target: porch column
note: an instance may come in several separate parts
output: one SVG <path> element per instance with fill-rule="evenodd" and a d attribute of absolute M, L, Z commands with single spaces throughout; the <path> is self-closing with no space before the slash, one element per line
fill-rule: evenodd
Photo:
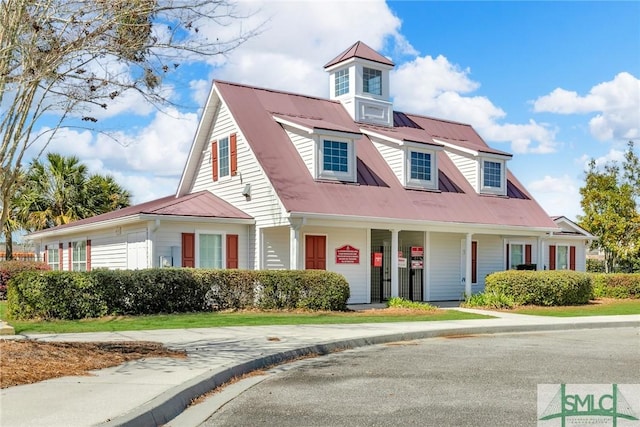
<path fill-rule="evenodd" d="M 537 242 L 537 253 L 536 266 L 536 270 L 543 270 L 544 268 L 544 241 L 543 237 L 539 236 L 538 235 Z"/>
<path fill-rule="evenodd" d="M 472 233 L 467 233 L 466 237 L 465 246 L 465 292 L 466 296 L 471 296 L 472 292 Z"/>
<path fill-rule="evenodd" d="M 395 229 L 391 231 L 391 297 L 399 297 L 399 272 L 398 257 L 399 245 L 398 238 L 399 230 Z"/>
<path fill-rule="evenodd" d="M 299 267 L 300 251 L 300 226 L 296 227 L 291 224 L 290 231 L 290 264 L 289 268 L 292 270 L 296 270 L 300 269 Z"/>
<path fill-rule="evenodd" d="M 302 244 L 300 236 L 300 231 L 305 222 L 304 219 L 290 219 L 290 264 L 289 268 L 292 270 L 298 270 L 303 268 L 301 265 L 301 246 Z"/>

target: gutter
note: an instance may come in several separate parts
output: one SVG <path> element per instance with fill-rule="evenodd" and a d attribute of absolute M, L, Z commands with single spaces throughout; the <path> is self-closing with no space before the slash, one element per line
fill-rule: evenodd
<path fill-rule="evenodd" d="M 560 230 L 560 228 L 540 227 L 519 226 L 492 224 L 464 223 L 460 222 L 448 222 L 424 220 L 418 220 L 402 219 L 382 217 L 365 217 L 353 215 L 331 214 L 322 214 L 299 212 L 289 212 L 289 218 L 300 218 L 337 221 L 343 222 L 348 221 L 361 222 L 367 225 L 371 228 L 371 223 L 394 224 L 406 226 L 417 226 L 420 228 L 430 227 L 435 228 L 462 228 L 484 230 L 490 229 L 502 232 L 506 230 L 520 233 L 527 231 L 538 233 L 543 233 L 553 235 L 553 233 Z"/>
<path fill-rule="evenodd" d="M 59 229 L 54 228 L 27 234 L 24 238 L 29 241 L 69 234 L 121 226 L 138 222 L 149 221 L 156 221 L 165 220 L 187 222 L 205 222 L 218 223 L 241 224 L 255 224 L 255 219 L 241 218 L 206 217 L 167 215 L 147 214 L 136 214 L 115 219 L 88 223 L 75 226 L 69 225 Z"/>

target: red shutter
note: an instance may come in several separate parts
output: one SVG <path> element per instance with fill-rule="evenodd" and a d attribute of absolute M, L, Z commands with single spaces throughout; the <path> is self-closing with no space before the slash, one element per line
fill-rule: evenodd
<path fill-rule="evenodd" d="M 213 141 L 211 144 L 211 152 L 212 174 L 212 178 L 214 182 L 218 180 L 218 160 L 217 141 Z"/>
<path fill-rule="evenodd" d="M 525 246 L 525 264 L 531 264 L 532 258 L 532 245 L 528 244 L 526 245 Z"/>
<path fill-rule="evenodd" d="M 570 270 L 575 270 L 576 268 L 576 247 L 574 246 L 570 246 L 570 257 L 569 266 Z"/>
<path fill-rule="evenodd" d="M 232 176 L 236 176 L 237 174 L 237 138 L 235 133 L 230 135 L 230 175 Z"/>
<path fill-rule="evenodd" d="M 188 267 L 195 268 L 195 233 L 182 233 L 182 267 Z"/>
<path fill-rule="evenodd" d="M 226 236 L 226 269 L 238 269 L 238 235 L 232 235 L 230 234 Z"/>
<path fill-rule="evenodd" d="M 86 242 L 86 269 L 87 271 L 91 271 L 91 241 L 89 238 Z"/>
<path fill-rule="evenodd" d="M 73 253 L 72 242 L 69 242 L 68 245 L 68 258 L 69 256 L 68 263 L 69 271 L 73 271 Z"/>
<path fill-rule="evenodd" d="M 556 246 L 554 245 L 550 245 L 549 248 L 549 269 L 551 270 L 555 270 L 556 268 Z"/>
<path fill-rule="evenodd" d="M 510 268 L 510 245 L 508 244 L 506 244 L 506 270 L 509 270 Z"/>
<path fill-rule="evenodd" d="M 477 283 L 477 241 L 472 241 L 471 256 L 472 278 L 472 283 Z"/>
<path fill-rule="evenodd" d="M 43 261 L 44 263 L 48 263 L 48 247 L 46 244 L 44 247 L 44 252 Z"/>
<path fill-rule="evenodd" d="M 59 257 L 59 270 L 62 271 L 63 269 L 63 243 L 59 243 L 58 253 Z"/>

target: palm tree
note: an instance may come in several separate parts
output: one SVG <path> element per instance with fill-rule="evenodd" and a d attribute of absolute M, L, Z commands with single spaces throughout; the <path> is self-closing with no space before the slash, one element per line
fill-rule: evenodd
<path fill-rule="evenodd" d="M 113 177 L 96 174 L 89 176 L 87 167 L 75 156 L 66 157 L 56 153 L 47 153 L 46 162 L 36 160 L 31 163 L 18 203 L 18 217 L 23 228 L 30 232 L 69 223 L 76 220 L 100 214 L 124 207 L 129 206 L 131 194 L 118 184 Z"/>

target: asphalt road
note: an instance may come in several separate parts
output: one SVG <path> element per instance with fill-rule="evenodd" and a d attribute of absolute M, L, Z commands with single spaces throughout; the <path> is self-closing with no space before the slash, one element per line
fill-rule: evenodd
<path fill-rule="evenodd" d="M 287 370 L 267 376 L 265 380 L 243 392 L 214 413 L 202 426 L 409 426 L 535 426 L 537 418 L 537 384 L 640 384 L 640 330 L 636 328 L 620 328 L 437 338 L 367 347 L 299 362 Z"/>

